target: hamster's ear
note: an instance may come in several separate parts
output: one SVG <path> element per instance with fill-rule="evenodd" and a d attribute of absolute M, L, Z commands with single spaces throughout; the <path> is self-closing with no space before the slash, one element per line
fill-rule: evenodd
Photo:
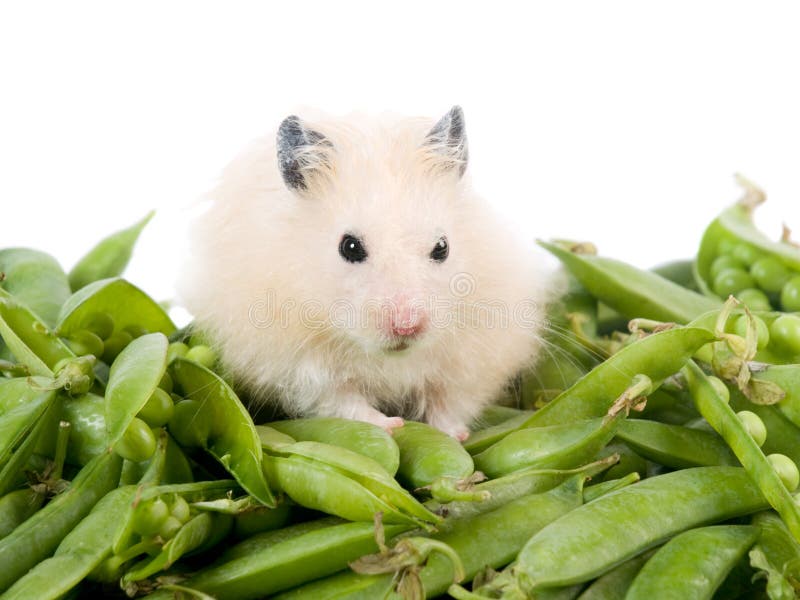
<path fill-rule="evenodd" d="M 442 158 L 443 167 L 457 169 L 459 176 L 463 175 L 467 167 L 468 159 L 468 148 L 463 111 L 460 106 L 453 106 L 449 112 L 440 119 L 427 135 L 424 143 L 428 150 Z"/>
<path fill-rule="evenodd" d="M 277 137 L 277 151 L 278 165 L 285 183 L 290 190 L 302 191 L 308 188 L 309 180 L 316 170 L 329 166 L 329 152 L 332 147 L 331 142 L 322 134 L 305 126 L 298 116 L 292 115 L 283 120 L 278 130 Z"/>

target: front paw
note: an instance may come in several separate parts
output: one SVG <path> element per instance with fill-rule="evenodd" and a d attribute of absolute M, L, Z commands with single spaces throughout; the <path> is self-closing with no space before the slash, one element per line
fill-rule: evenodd
<path fill-rule="evenodd" d="M 382 428 L 391 435 L 393 434 L 393 430 L 404 426 L 404 419 L 400 417 L 389 417 L 381 414 L 380 416 L 368 421 Z"/>
<path fill-rule="evenodd" d="M 466 424 L 455 418 L 447 415 L 431 415 L 427 420 L 428 424 L 437 429 L 456 439 L 460 442 L 466 441 L 470 435 L 469 430 Z"/>

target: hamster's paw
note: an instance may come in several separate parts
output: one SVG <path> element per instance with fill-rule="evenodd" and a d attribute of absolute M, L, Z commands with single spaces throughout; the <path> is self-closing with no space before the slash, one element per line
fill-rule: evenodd
<path fill-rule="evenodd" d="M 373 420 L 368 421 L 382 428 L 391 435 L 394 429 L 404 427 L 404 419 L 400 417 L 389 417 L 379 413 L 381 417 L 377 417 Z"/>
<path fill-rule="evenodd" d="M 468 427 L 462 422 L 452 415 L 445 413 L 439 413 L 430 416 L 427 420 L 429 425 L 447 434 L 461 442 L 466 441 L 470 435 Z"/>

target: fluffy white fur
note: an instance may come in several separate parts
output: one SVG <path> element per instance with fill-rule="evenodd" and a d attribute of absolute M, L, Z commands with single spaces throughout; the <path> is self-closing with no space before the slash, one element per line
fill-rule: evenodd
<path fill-rule="evenodd" d="M 468 171 L 462 178 L 445 148 L 423 143 L 435 120 L 355 115 L 341 119 L 300 115 L 305 125 L 325 135 L 331 144 L 322 160 L 309 159 L 307 190 L 288 190 L 279 172 L 274 133 L 258 140 L 227 167 L 211 197 L 211 208 L 195 223 L 191 257 L 180 286 L 183 302 L 217 346 L 224 364 L 239 384 L 247 387 L 256 398 L 276 397 L 292 415 L 334 415 L 370 421 L 389 428 L 402 424 L 397 415 L 423 419 L 451 435 L 465 439 L 469 422 L 500 392 L 514 374 L 534 361 L 541 346 L 542 319 L 551 286 L 532 244 L 520 244 L 470 186 Z M 438 306 L 432 325 L 403 351 L 393 350 L 379 319 L 390 300 L 398 298 L 416 305 Z M 370 255 L 364 263 L 348 263 L 339 255 L 338 246 L 344 232 L 361 236 Z M 451 253 L 443 263 L 434 263 L 428 255 L 441 235 L 447 235 Z M 530 322 L 532 308 L 536 307 L 535 322 Z"/>

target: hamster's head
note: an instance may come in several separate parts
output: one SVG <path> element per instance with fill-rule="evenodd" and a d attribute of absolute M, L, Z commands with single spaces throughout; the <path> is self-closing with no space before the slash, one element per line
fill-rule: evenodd
<path fill-rule="evenodd" d="M 300 310 L 310 330 L 322 330 L 337 343 L 354 344 L 363 351 L 401 357 L 446 335 L 452 325 L 454 277 L 467 268 L 459 216 L 467 187 L 464 178 L 468 154 L 463 112 L 456 106 L 432 127 L 430 122 L 414 120 L 353 120 L 349 122 L 307 122 L 293 115 L 284 120 L 278 130 L 276 152 L 281 179 L 287 195 L 284 214 L 288 216 L 280 253 L 295 277 L 292 284 Z"/>

